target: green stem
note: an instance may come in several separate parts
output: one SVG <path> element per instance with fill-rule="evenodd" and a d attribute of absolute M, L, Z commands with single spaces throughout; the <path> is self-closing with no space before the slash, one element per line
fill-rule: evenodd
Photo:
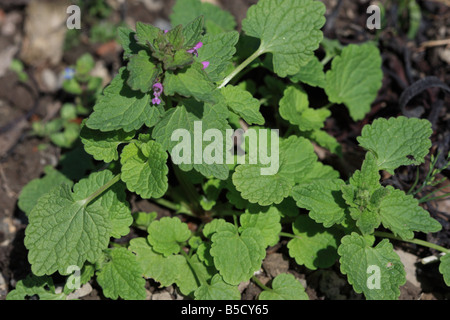
<path fill-rule="evenodd" d="M 284 237 L 292 238 L 296 238 L 300 239 L 300 237 L 296 235 L 289 233 L 281 232 L 280 231 L 279 236 Z"/>
<path fill-rule="evenodd" d="M 416 244 L 430 248 L 446 253 L 450 253 L 450 249 L 445 248 L 441 246 L 428 242 L 423 240 L 417 239 L 406 240 L 396 236 L 393 234 L 385 232 L 375 231 L 374 234 L 377 237 L 388 238 L 392 239 L 411 243 Z"/>
<path fill-rule="evenodd" d="M 243 62 L 224 79 L 222 83 L 218 88 L 220 89 L 224 87 L 236 76 L 242 71 L 250 64 L 256 59 L 260 56 L 265 53 L 265 50 L 262 45 L 261 45 L 259 49 Z"/>
<path fill-rule="evenodd" d="M 419 200 L 419 203 L 421 203 L 433 201 L 440 200 L 445 198 L 450 197 L 450 193 L 445 194 L 440 196 L 429 198 L 429 196 L 427 196 Z"/>
<path fill-rule="evenodd" d="M 104 185 L 98 189 L 84 200 L 84 204 L 87 205 L 104 192 L 116 183 L 121 180 L 121 174 L 119 174 L 114 177 L 108 182 Z"/>
<path fill-rule="evenodd" d="M 407 193 L 408 195 L 412 193 L 414 189 L 417 185 L 419 181 L 420 176 L 419 167 L 417 167 L 416 179 L 415 180 L 413 184 Z"/>
<path fill-rule="evenodd" d="M 195 267 L 191 260 L 191 259 L 187 253 L 181 248 L 180 252 L 185 258 L 189 266 L 193 272 L 199 286 L 203 285 L 207 285 L 207 280 L 200 276 L 201 275 Z"/>
<path fill-rule="evenodd" d="M 200 207 L 199 202 L 201 198 L 200 194 L 197 191 L 192 183 L 186 179 L 184 173 L 175 165 L 173 165 L 174 172 L 177 179 L 180 184 L 180 185 L 185 192 L 186 197 L 187 196 L 191 210 L 195 215 L 201 215 L 202 211 Z"/>
<path fill-rule="evenodd" d="M 272 291 L 272 289 L 264 285 L 256 276 L 252 276 L 252 281 L 256 283 L 260 288 L 266 291 Z"/>
<path fill-rule="evenodd" d="M 162 198 L 158 199 L 153 199 L 152 201 L 159 205 L 164 206 L 164 207 L 176 212 L 177 213 L 187 214 L 188 215 L 193 216 L 195 217 L 194 213 L 189 210 L 189 209 L 182 205 L 174 203 L 166 199 Z"/>
<path fill-rule="evenodd" d="M 449 187 L 450 186 L 446 185 L 433 191 L 420 199 L 419 198 L 419 203 L 427 202 L 428 201 L 432 201 L 428 199 L 436 193 Z M 450 194 L 446 194 L 438 197 L 444 198 L 448 196 Z"/>

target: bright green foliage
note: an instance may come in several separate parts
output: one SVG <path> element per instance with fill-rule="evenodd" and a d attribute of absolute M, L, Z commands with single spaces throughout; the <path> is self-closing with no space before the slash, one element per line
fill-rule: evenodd
<path fill-rule="evenodd" d="M 317 57 L 313 57 L 304 67 L 302 67 L 298 73 L 290 77 L 290 80 L 294 83 L 302 82 L 311 86 L 316 87 L 324 88 L 326 85 L 324 69 L 324 65 L 319 61 Z"/>
<path fill-rule="evenodd" d="M 144 300 L 146 296 L 145 285 L 145 281 L 142 277 L 142 270 L 134 254 L 130 251 L 124 248 L 116 248 L 106 250 L 106 262 L 102 265 L 97 273 L 97 280 L 102 289 L 105 296 L 112 299 L 117 299 L 120 297 L 126 300 Z"/>
<path fill-rule="evenodd" d="M 249 124 L 253 124 L 264 125 L 265 120 L 260 112 L 260 102 L 256 99 L 248 92 L 239 87 L 228 85 L 227 87 L 223 88 L 221 92 L 224 96 L 227 104 L 231 111 L 237 114 Z"/>
<path fill-rule="evenodd" d="M 240 216 L 240 222 L 241 226 L 239 230 L 242 231 L 249 228 L 257 228 L 261 233 L 264 238 L 264 244 L 266 247 L 275 245 L 279 240 L 279 234 L 281 231 L 280 217 L 278 209 L 274 207 L 270 207 L 267 211 L 263 211 L 256 213 L 251 213 L 247 212 Z"/>
<path fill-rule="evenodd" d="M 191 235 L 191 233 L 186 224 L 182 223 L 178 218 L 171 218 L 166 217 L 154 222 L 149 226 L 148 231 L 149 232 L 148 239 L 149 242 L 152 246 L 155 251 L 162 254 L 167 257 L 171 254 L 179 253 L 180 249 L 180 244 L 188 240 Z"/>
<path fill-rule="evenodd" d="M 412 239 L 414 236 L 414 231 L 420 231 L 425 233 L 432 232 L 436 232 L 440 231 L 442 227 L 440 223 L 429 216 L 431 215 L 419 205 L 418 200 L 414 198 L 410 195 L 406 195 L 403 191 L 394 189 L 392 186 L 388 186 L 387 189 L 389 193 L 381 200 L 380 207 L 380 215 L 383 226 L 387 228 L 404 239 Z"/>
<path fill-rule="evenodd" d="M 143 198 L 149 199 L 150 197 L 159 198 L 164 195 L 168 187 L 168 180 L 167 176 L 168 172 L 167 161 L 168 156 L 160 144 L 154 141 L 149 141 L 145 143 L 141 142 L 131 143 L 124 148 L 121 155 L 122 173 L 121 178 L 126 184 L 129 190 L 137 193 Z"/>
<path fill-rule="evenodd" d="M 344 103 L 348 108 L 351 116 L 355 121 L 362 120 L 369 111 L 372 103 L 375 99 L 380 88 L 381 88 L 383 75 L 381 68 L 382 60 L 378 49 L 375 45 L 369 44 L 357 45 L 351 44 L 343 49 L 341 55 L 337 57 L 333 60 L 331 70 L 326 73 L 326 85 L 325 89 L 330 101 L 334 103 Z"/>
<path fill-rule="evenodd" d="M 150 91 L 156 79 L 162 70 L 157 65 L 153 64 L 150 60 L 150 56 L 146 50 L 141 50 L 137 55 L 133 55 L 130 59 L 130 61 L 127 67 L 130 75 L 128 79 L 127 83 L 133 90 L 138 91 L 138 90 L 144 93 L 146 93 Z"/>
<path fill-rule="evenodd" d="M 281 274 L 273 279 L 272 284 L 272 290 L 266 290 L 261 293 L 258 298 L 260 300 L 309 300 L 309 298 L 305 291 L 305 289 L 301 283 L 291 274 Z"/>
<path fill-rule="evenodd" d="M 151 278 L 158 282 L 163 286 L 170 286 L 175 282 L 179 274 L 179 268 L 182 263 L 184 258 L 178 255 L 170 255 L 166 257 L 163 255 L 154 251 L 152 247 L 145 238 L 135 238 L 130 241 L 130 245 L 128 249 L 136 255 L 136 259 L 142 270 L 144 278 Z"/>
<path fill-rule="evenodd" d="M 203 65 L 197 61 L 187 69 L 177 73 L 171 72 L 167 72 L 163 83 L 166 95 L 171 96 L 179 94 L 185 97 L 193 97 L 199 101 L 212 102 L 212 103 L 216 102 L 213 92 L 216 88 L 209 78 L 205 71 L 203 69 Z"/>
<path fill-rule="evenodd" d="M 195 126 L 201 126 L 201 132 L 203 133 L 209 129 L 215 129 L 219 130 L 223 133 L 223 137 L 226 137 L 226 130 L 229 126 L 226 120 L 228 113 L 226 106 L 222 104 L 218 104 L 214 105 L 199 103 L 193 100 L 186 100 L 185 105 L 181 105 L 167 111 L 161 120 L 155 127 L 153 133 L 153 138 L 165 148 L 173 157 L 174 153 L 179 154 L 180 150 L 176 148 L 179 142 L 171 138 L 175 131 L 185 130 L 189 135 L 189 139 L 195 140 Z M 225 155 L 224 151 L 219 163 L 213 163 L 209 164 L 204 161 L 197 161 L 195 145 L 198 147 L 199 142 L 193 141 L 189 141 L 190 157 L 188 157 L 186 162 L 181 161 L 178 167 L 184 171 L 190 171 L 194 169 L 206 177 L 213 176 L 221 180 L 227 179 L 229 173 L 229 169 L 224 160 Z M 202 143 L 201 154 L 202 156 L 210 143 Z M 177 137 L 185 142 L 183 137 Z"/>
<path fill-rule="evenodd" d="M 318 268 L 327 268 L 333 265 L 338 258 L 337 251 L 339 234 L 335 229 L 331 228 L 328 229 L 317 223 L 306 215 L 300 215 L 292 225 L 295 238 L 289 241 L 287 246 L 289 250 L 289 255 L 294 258 L 297 264 L 304 265 L 311 270 L 315 270 Z"/>
<path fill-rule="evenodd" d="M 312 169 L 317 158 L 314 152 L 312 144 L 306 139 L 293 136 L 288 139 L 284 140 L 280 143 L 279 150 L 280 154 L 279 159 L 279 168 L 277 173 L 273 175 L 261 175 L 261 169 L 267 166 L 256 164 L 257 165 L 247 164 L 238 166 L 232 178 L 237 190 L 241 192 L 241 196 L 253 203 L 257 203 L 262 206 L 281 203 L 290 193 L 295 184 L 301 182 L 305 173 Z"/>
<path fill-rule="evenodd" d="M 212 235 L 212 244 L 210 252 L 214 259 L 214 265 L 219 271 L 224 281 L 232 285 L 237 285 L 241 282 L 249 280 L 255 271 L 258 271 L 265 256 L 265 239 L 259 230 L 255 228 L 248 228 L 239 233 L 235 230 L 234 232 L 228 231 L 219 231 Z"/>
<path fill-rule="evenodd" d="M 324 125 L 326 119 L 331 116 L 331 112 L 327 109 L 324 108 L 320 109 L 314 109 L 309 107 L 309 102 L 307 94 L 300 88 L 293 86 L 289 86 L 286 90 L 283 97 L 280 102 L 280 114 L 282 118 L 288 121 L 292 124 L 298 126 L 301 131 L 309 131 L 321 129 Z"/>
<path fill-rule="evenodd" d="M 414 197 L 427 187 L 436 185 L 438 181 L 417 181 L 408 194 L 389 185 L 390 180 L 382 180 L 382 169 L 392 173 L 401 166 L 422 164 L 430 149 L 431 124 L 427 120 L 400 118 L 378 119 L 364 127 L 358 141 L 367 152 L 362 167 L 349 177 L 340 145 L 334 133 L 329 105 L 346 104 L 353 120 L 362 120 L 376 97 L 382 78 L 380 53 L 374 44 L 354 44 L 344 47 L 339 42 L 323 39 L 325 6 L 319 0 L 261 0 L 251 7 L 242 23 L 243 37 L 235 30 L 236 22 L 231 14 L 201 0 L 177 0 L 171 16 L 172 30 L 166 30 L 137 21 L 135 30 L 118 27 L 118 39 L 124 50 L 124 65 L 108 86 L 100 93 L 101 79 L 91 76 L 96 61 L 87 54 L 77 61 L 74 75 L 66 69 L 63 88 L 76 95 L 76 102 L 62 106 L 60 118 L 43 125 L 33 124 L 33 131 L 65 148 L 81 140 L 74 150 L 64 150 L 59 165 L 61 173 L 47 166 L 44 178 L 34 180 L 22 191 L 18 204 L 30 220 L 25 232 L 25 243 L 33 274 L 18 283 L 7 299 L 65 299 L 74 292 L 73 283 L 100 285 L 104 297 L 112 299 L 146 299 L 146 285 L 173 286 L 186 298 L 201 300 L 237 300 L 241 298 L 238 285 L 252 280 L 263 289 L 258 299 L 309 299 L 301 283 L 291 274 L 281 274 L 264 286 L 252 276 L 261 269 L 267 249 L 274 250 L 281 244 L 286 243 L 290 261 L 312 270 L 338 265 L 356 292 L 363 293 L 367 299 L 394 299 L 400 296 L 399 287 L 405 283 L 405 271 L 390 242 L 375 237 L 412 240 L 415 232 L 429 233 L 441 230 L 441 226 L 420 204 L 432 198 L 433 192 L 419 200 Z M 314 143 L 342 157 L 339 171 L 317 159 L 320 149 Z M 143 198 L 171 210 L 171 215 L 141 212 Z M 441 258 L 439 270 L 450 284 L 448 253 Z M 56 295 L 51 277 L 67 276 L 62 293 Z M 322 108 L 320 97 L 310 97 L 311 87 L 317 87 L 313 92 L 326 91 L 330 104 Z M 433 244 L 411 240 L 445 252 L 449 250 Z M 326 54 L 322 59 L 315 51 L 320 43 Z M 431 178 L 445 169 L 435 169 L 432 157 Z M 135 211 L 132 215 L 127 198 L 132 199 Z M 379 233 L 378 228 L 389 229 L 393 234 Z"/>
<path fill-rule="evenodd" d="M 386 170 L 393 175 L 395 169 L 401 166 L 412 165 L 418 165 L 424 162 L 424 158 L 428 153 L 431 146 L 430 136 L 432 132 L 430 121 L 414 118 L 399 117 L 387 119 L 381 118 L 376 120 L 370 125 L 363 128 L 361 136 L 358 139 L 359 144 L 364 148 L 371 151 L 376 155 L 378 168 L 381 170 Z"/>
<path fill-rule="evenodd" d="M 218 7 L 209 3 L 202 2 L 199 0 L 181 0 L 176 2 L 175 6 L 173 8 L 173 12 L 170 18 L 172 25 L 176 26 L 180 24 L 185 25 L 199 16 L 204 16 L 205 20 L 205 26 L 208 34 L 217 34 L 226 31 L 231 31 L 235 29 L 236 23 L 233 16 L 228 12 L 222 10 Z"/>
<path fill-rule="evenodd" d="M 400 286 L 406 283 L 405 272 L 404 267 L 397 254 L 393 251 L 393 247 L 387 239 L 382 240 L 379 244 L 374 247 L 363 237 L 355 233 L 342 238 L 338 252 L 341 257 L 340 260 L 342 273 L 346 274 L 349 282 L 357 293 L 364 293 L 365 297 L 370 300 L 378 300 L 397 299 L 400 294 Z"/>
<path fill-rule="evenodd" d="M 211 284 L 204 284 L 197 289 L 194 294 L 196 300 L 240 300 L 241 295 L 237 287 L 229 284 L 223 281 L 222 277 L 217 274 L 211 279 Z"/>
<path fill-rule="evenodd" d="M 450 254 L 448 253 L 446 254 L 440 258 L 440 262 L 439 269 L 440 273 L 443 275 L 444 279 L 445 282 L 447 286 L 450 286 Z"/>
<path fill-rule="evenodd" d="M 121 68 L 118 75 L 114 78 L 110 85 L 106 87 L 102 96 L 100 96 L 94 108 L 94 111 L 85 124 L 90 128 L 99 130 L 105 132 L 117 130 L 121 129 L 127 132 L 139 129 L 145 124 L 151 128 L 156 122 L 160 115 L 159 109 L 150 106 L 151 96 L 140 92 L 134 91 L 126 84 L 129 73 L 125 68 Z"/>
<path fill-rule="evenodd" d="M 317 222 L 322 224 L 327 228 L 342 222 L 348 209 L 342 196 L 341 191 L 341 186 L 344 185 L 344 181 L 340 180 L 320 180 L 315 183 L 307 185 L 300 185 L 295 187 L 292 191 L 292 196 L 296 201 L 298 207 L 304 208 L 310 211 L 309 216 Z"/>
<path fill-rule="evenodd" d="M 65 300 L 66 296 L 64 293 L 55 294 L 55 287 L 52 279 L 48 276 L 43 276 L 39 277 L 34 275 L 28 275 L 24 280 L 20 280 L 17 284 L 14 290 L 10 291 L 6 299 L 9 300 L 25 300 L 32 297 L 37 296 L 41 300 Z"/>
<path fill-rule="evenodd" d="M 225 76 L 232 59 L 236 51 L 235 47 L 239 39 L 239 34 L 235 31 L 217 34 L 207 34 L 202 39 L 203 46 L 198 51 L 198 57 L 194 59 L 200 62 L 207 61 L 211 62 L 209 66 L 205 71 L 206 73 L 212 81 L 221 81 Z"/>
<path fill-rule="evenodd" d="M 121 215 L 129 210 L 125 203 L 125 196 L 123 188 L 107 190 L 100 199 L 90 199 L 94 192 L 104 185 L 107 181 L 112 179 L 112 174 L 108 170 L 93 174 L 75 185 L 73 193 L 67 184 L 55 189 L 41 197 L 29 216 L 29 224 L 26 230 L 25 245 L 29 251 L 28 257 L 31 264 L 33 273 L 37 275 L 51 274 L 56 271 L 66 275 L 68 266 L 75 265 L 81 267 L 85 261 L 95 263 L 102 255 L 102 250 L 106 249 L 113 229 L 111 215 L 119 210 Z"/>
<path fill-rule="evenodd" d="M 243 20 L 242 27 L 247 35 L 261 39 L 260 53 L 273 53 L 273 70 L 281 77 L 285 77 L 289 75 L 294 75 L 313 58 L 313 53 L 318 48 L 323 36 L 320 30 L 325 23 L 325 19 L 324 14 L 326 9 L 322 2 L 310 0 L 299 0 L 294 2 L 279 0 L 260 0 L 257 4 L 253 6 L 248 10 L 246 19 Z"/>
<path fill-rule="evenodd" d="M 50 166 L 44 167 L 45 176 L 39 179 L 35 179 L 28 183 L 22 190 L 18 200 L 18 207 L 28 215 L 36 204 L 39 198 L 50 191 L 54 188 L 63 184 L 68 184 L 66 185 L 72 186 L 72 181 L 70 180 L 60 172 L 56 170 Z"/>
<path fill-rule="evenodd" d="M 135 131 L 127 132 L 120 130 L 107 132 L 103 132 L 95 130 L 90 129 L 84 125 L 80 133 L 81 140 L 84 145 L 84 148 L 87 153 L 92 155 L 96 160 L 101 161 L 108 163 L 119 159 L 118 147 L 122 144 L 128 143 L 129 141 L 133 139 L 135 135 Z"/>

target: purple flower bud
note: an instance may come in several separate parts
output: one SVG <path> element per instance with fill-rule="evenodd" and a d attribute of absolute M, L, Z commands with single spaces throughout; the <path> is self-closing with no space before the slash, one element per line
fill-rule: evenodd
<path fill-rule="evenodd" d="M 209 61 L 205 61 L 201 63 L 203 64 L 203 70 L 209 67 L 210 63 Z"/>
<path fill-rule="evenodd" d="M 153 85 L 153 89 L 155 97 L 159 97 L 163 92 L 164 88 L 162 84 L 158 82 Z"/>
<path fill-rule="evenodd" d="M 189 53 L 193 54 L 198 57 L 198 49 L 200 49 L 203 45 L 203 43 L 202 42 L 198 42 L 192 49 L 186 51 Z"/>
<path fill-rule="evenodd" d="M 162 101 L 157 97 L 156 97 L 152 99 L 152 103 L 153 105 L 157 105 L 161 104 Z"/>
<path fill-rule="evenodd" d="M 164 32 L 165 34 L 169 32 L 169 30 L 164 30 Z"/>

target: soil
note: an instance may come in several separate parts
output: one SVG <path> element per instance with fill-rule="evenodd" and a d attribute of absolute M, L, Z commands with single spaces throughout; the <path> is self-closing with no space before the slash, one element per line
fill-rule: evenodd
<path fill-rule="evenodd" d="M 25 66 L 29 79 L 23 84 L 13 71 L 0 70 L 0 301 L 22 279 L 30 273 L 26 250 L 23 243 L 27 217 L 17 206 L 17 199 L 23 187 L 31 180 L 41 176 L 46 165 L 55 166 L 64 151 L 41 138 L 30 135 L 30 126 L 35 119 L 51 119 L 62 103 L 71 99 L 59 88 L 52 88 L 42 81 L 42 69 L 48 69 L 55 74 L 74 61 L 85 52 L 93 53 L 97 61 L 101 61 L 111 76 L 120 66 L 121 56 L 115 42 L 95 46 L 82 40 L 77 47 L 65 52 L 58 65 Z M 326 129 L 342 143 L 344 156 L 340 159 L 320 150 L 322 160 L 340 170 L 345 178 L 361 165 L 363 153 L 357 145 L 356 139 L 364 125 L 379 117 L 406 115 L 411 112 L 420 112 L 420 117 L 429 119 L 433 124 L 433 150 L 445 155 L 449 152 L 450 144 L 450 95 L 437 88 L 428 88 L 418 93 L 409 103 L 407 109 L 399 106 L 400 97 L 414 82 L 426 76 L 435 76 L 445 84 L 450 84 L 450 45 L 437 45 L 426 41 L 448 39 L 450 35 L 450 8 L 438 0 L 432 1 L 418 1 L 424 13 L 422 23 L 415 41 L 407 39 L 407 23 L 401 26 L 390 11 L 386 17 L 387 27 L 379 33 L 384 75 L 383 86 L 366 119 L 354 123 L 344 109 L 337 106 L 332 108 L 333 115 L 326 124 Z M 270 249 L 258 277 L 264 284 L 283 272 L 293 273 L 305 286 L 308 295 L 312 300 L 339 299 L 364 299 L 361 295 L 354 292 L 336 265 L 326 270 L 309 270 L 294 263 L 289 259 L 285 241 Z M 437 264 L 422 265 L 419 260 L 438 253 L 415 245 L 392 241 L 397 251 L 407 253 L 403 261 L 409 271 L 407 283 L 401 287 L 400 299 L 411 300 L 450 299 L 450 293 L 437 269 Z M 327 7 L 327 24 L 324 28 L 325 36 L 331 39 L 338 39 L 345 44 L 375 39 L 375 32 L 366 30 L 366 9 L 371 1 L 323 0 Z M 0 2 L 0 58 L 8 57 L 8 52 L 15 52 L 14 57 L 18 57 L 23 39 L 26 8 L 30 1 L 15 1 Z M 152 23 L 167 24 L 174 0 L 165 1 L 161 0 L 143 1 L 127 1 L 126 10 L 118 6 L 111 17 L 113 21 L 123 19 L 132 26 L 137 21 Z M 443 230 L 424 239 L 446 247 L 450 247 L 450 200 L 429 203 L 426 208 L 432 216 L 442 222 Z M 258 0 L 211 0 L 233 13 L 240 24 L 250 6 Z M 413 168 L 405 168 L 395 177 L 385 176 L 384 183 L 405 189 L 413 183 L 417 170 Z M 182 299 L 174 287 L 159 289 L 156 283 L 148 281 L 148 299 Z M 131 198 L 133 209 L 149 212 L 157 211 L 160 217 L 172 213 L 148 201 Z M 261 290 L 254 283 L 245 283 L 240 286 L 243 299 L 254 300 Z M 86 288 L 88 293 L 81 299 L 104 299 L 99 288 L 94 283 L 92 288 Z M 311 88 L 307 88 L 313 97 L 324 94 Z M 426 174 L 426 166 L 420 166 L 421 178 Z M 449 171 L 443 171 L 443 177 L 450 177 Z M 116 0 L 108 3 L 117 4 Z"/>

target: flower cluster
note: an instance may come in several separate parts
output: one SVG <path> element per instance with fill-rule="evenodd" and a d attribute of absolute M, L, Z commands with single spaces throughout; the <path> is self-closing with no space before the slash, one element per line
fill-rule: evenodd
<path fill-rule="evenodd" d="M 164 88 L 162 84 L 158 82 L 153 85 L 153 91 L 154 97 L 152 100 L 152 104 L 154 105 L 158 105 L 162 102 L 160 98 L 160 97 L 164 90 Z"/>

